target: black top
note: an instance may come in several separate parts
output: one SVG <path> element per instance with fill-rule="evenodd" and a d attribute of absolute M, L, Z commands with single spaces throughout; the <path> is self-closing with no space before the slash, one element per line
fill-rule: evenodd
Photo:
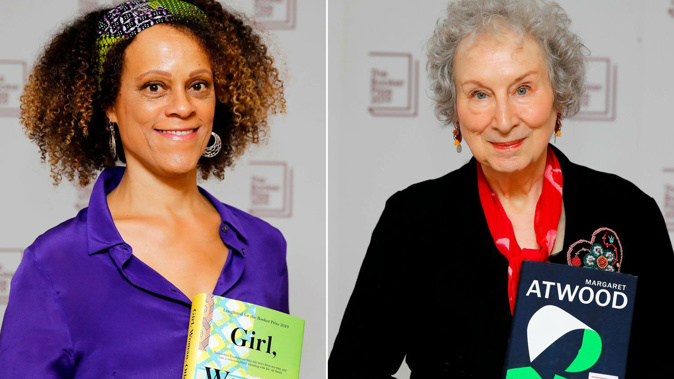
<path fill-rule="evenodd" d="M 511 317 L 507 293 L 508 261 L 497 249 L 490 234 L 478 195 L 476 163 L 474 158 L 464 166 L 440 178 L 415 184 L 393 195 L 389 200 L 375 229 L 329 359 L 329 378 L 391 378 L 405 358 L 414 378 L 479 378 L 492 379 L 501 378 L 510 329 Z M 673 349 L 674 333 L 669 312 L 665 311 L 674 300 L 668 281 L 674 266 L 674 254 L 665 222 L 655 201 L 631 183 L 615 175 L 603 173 L 571 163 L 560 151 L 553 147 L 563 172 L 563 198 L 566 215 L 566 223 L 563 250 L 549 259 L 553 263 L 567 264 L 570 246 L 579 240 L 590 240 L 596 230 L 607 226 L 618 236 L 623 255 L 620 271 L 639 277 L 626 378 L 674 378 L 674 365 L 669 360 Z"/>

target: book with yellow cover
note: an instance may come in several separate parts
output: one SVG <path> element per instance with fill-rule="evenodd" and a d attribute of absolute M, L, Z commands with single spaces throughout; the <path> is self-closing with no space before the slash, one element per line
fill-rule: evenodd
<path fill-rule="evenodd" d="M 182 379 L 299 379 L 299 372 L 304 330 L 304 320 L 281 312 L 253 304 L 209 294 L 199 294 L 193 299 Z"/>

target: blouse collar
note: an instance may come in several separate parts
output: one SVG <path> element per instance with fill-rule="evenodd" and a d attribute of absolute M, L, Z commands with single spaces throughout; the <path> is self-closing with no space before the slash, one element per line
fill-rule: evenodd
<path fill-rule="evenodd" d="M 86 220 L 88 236 L 88 245 L 87 250 L 89 255 L 104 251 L 111 247 L 125 243 L 115 225 L 108 207 L 106 196 L 119 185 L 125 171 L 125 167 L 116 166 L 105 169 L 96 181 L 92 191 L 86 216 Z M 247 235 L 240 219 L 226 206 L 201 187 L 198 190 L 208 199 L 220 215 L 221 221 L 221 229 L 226 230 L 229 226 L 235 231 L 236 240 L 224 242 L 240 251 L 247 245 Z"/>

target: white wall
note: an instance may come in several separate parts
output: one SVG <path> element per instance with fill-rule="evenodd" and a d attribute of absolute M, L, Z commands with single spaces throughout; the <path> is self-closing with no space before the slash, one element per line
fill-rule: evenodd
<path fill-rule="evenodd" d="M 226 0 L 222 2 L 255 18 L 267 32 L 269 42 L 286 78 L 287 115 L 272 119 L 269 145 L 253 149 L 239 161 L 234 169 L 227 172 L 225 182 L 214 180 L 201 184 L 222 201 L 259 215 L 282 231 L 288 241 L 288 261 L 290 273 L 290 303 L 291 313 L 306 320 L 304 350 L 302 362 L 302 378 L 323 378 L 325 371 L 325 244 L 325 182 L 325 103 L 325 33 L 326 5 L 321 1 L 273 0 Z M 48 166 L 40 163 L 38 150 L 24 135 L 18 120 L 18 97 L 32 65 L 42 46 L 63 22 L 70 20 L 80 12 L 121 2 L 117 0 L 11 0 L 3 2 L 0 14 L 0 130 L 4 131 L 0 143 L 0 169 L 3 174 L 0 201 L 0 322 L 5 308 L 11 278 L 20 260 L 22 251 L 41 233 L 76 214 L 77 210 L 87 205 L 90 189 L 78 189 L 66 181 L 58 187 L 52 186 Z"/>
<path fill-rule="evenodd" d="M 332 347 L 347 302 L 352 290 L 373 229 L 389 196 L 415 182 L 441 176 L 467 162 L 472 155 L 464 142 L 462 154 L 456 154 L 450 128 L 443 128 L 434 116 L 425 71 L 425 44 L 446 8 L 447 0 L 404 1 L 400 0 L 341 0 L 329 2 L 329 128 L 328 287 L 328 350 Z M 674 76 L 670 71 L 674 64 L 674 3 L 670 0 L 561 0 L 561 4 L 572 19 L 572 28 L 582 39 L 591 52 L 587 102 L 576 119 L 565 120 L 561 138 L 554 143 L 573 161 L 600 170 L 615 173 L 632 181 L 659 203 L 672 232 L 674 232 L 674 154 L 671 146 L 674 141 L 671 112 L 674 107 Z M 408 376 L 408 370 L 401 368 L 400 377 Z M 418 63 L 418 78 L 414 71 Z"/>

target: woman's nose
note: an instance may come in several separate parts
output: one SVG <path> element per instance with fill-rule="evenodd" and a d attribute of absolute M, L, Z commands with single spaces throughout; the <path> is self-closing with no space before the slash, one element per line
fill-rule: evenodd
<path fill-rule="evenodd" d="M 515 111 L 514 106 L 508 98 L 497 100 L 494 118 L 495 124 L 497 129 L 498 129 L 503 133 L 507 133 L 512 127 L 516 125 L 516 120 L 517 116 Z"/>
<path fill-rule="evenodd" d="M 186 90 L 182 89 L 181 90 L 173 91 L 170 96 L 166 109 L 167 116 L 176 116 L 182 118 L 186 118 L 190 116 L 195 110 L 194 103 L 193 105 L 192 100 Z"/>

